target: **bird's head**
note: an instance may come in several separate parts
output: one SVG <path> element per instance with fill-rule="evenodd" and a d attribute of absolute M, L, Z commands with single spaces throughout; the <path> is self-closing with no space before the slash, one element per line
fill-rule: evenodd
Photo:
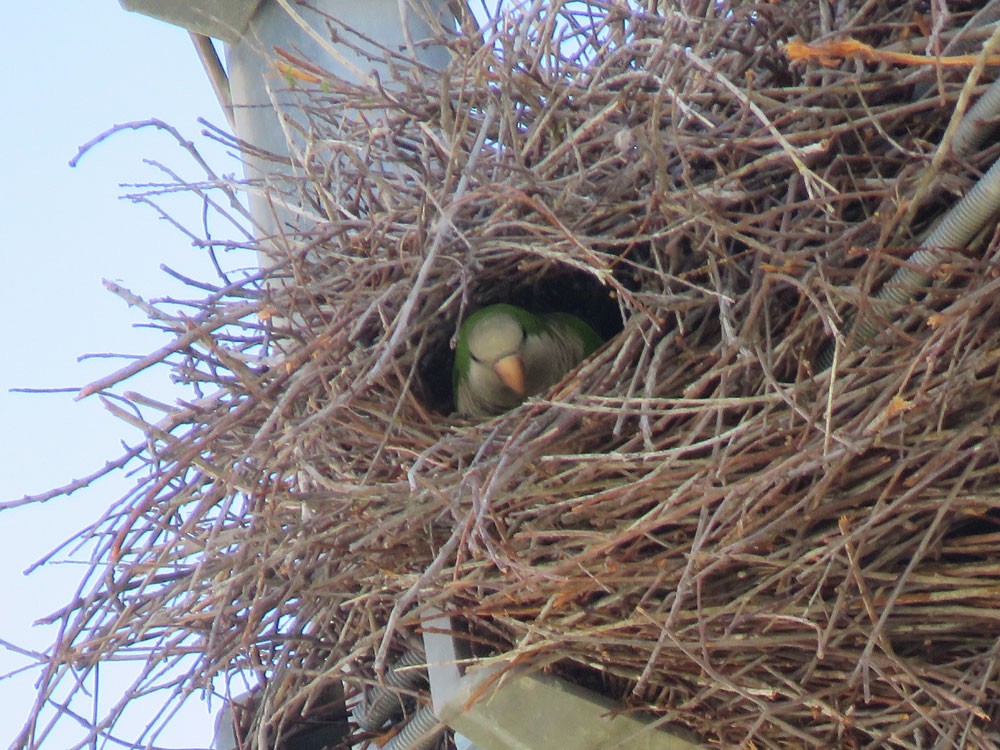
<path fill-rule="evenodd" d="M 586 322 L 569 314 L 559 313 L 537 316 L 522 308 L 507 304 L 494 304 L 476 311 L 463 322 L 458 335 L 453 372 L 453 389 L 457 411 L 469 416 L 484 416 L 498 414 L 519 405 L 525 398 L 553 385 L 583 358 L 601 345 L 600 337 Z"/>
<path fill-rule="evenodd" d="M 524 323 L 517 314 L 521 311 L 506 305 L 493 305 L 470 317 L 463 327 L 463 336 L 467 345 L 469 376 L 472 381 L 487 384 L 494 379 L 497 385 L 501 384 L 520 397 L 525 396 L 525 368 L 523 354 L 527 333 Z"/>

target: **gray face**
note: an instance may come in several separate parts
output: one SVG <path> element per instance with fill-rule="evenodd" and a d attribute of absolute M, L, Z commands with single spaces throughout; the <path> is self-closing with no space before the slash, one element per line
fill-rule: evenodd
<path fill-rule="evenodd" d="M 523 329 L 517 320 L 507 315 L 495 315 L 482 320 L 469 335 L 469 348 L 473 361 L 489 366 L 506 356 L 519 352 L 524 342 L 525 334 Z"/>
<path fill-rule="evenodd" d="M 459 384 L 455 402 L 464 414 L 483 416 L 500 413 L 516 406 L 527 396 L 535 395 L 556 383 L 573 367 L 580 362 L 584 354 L 584 346 L 579 336 L 564 326 L 559 329 L 560 319 L 549 322 L 542 318 L 539 330 L 528 336 L 517 318 L 501 313 L 479 321 L 468 337 L 470 359 L 468 376 Z M 522 382 L 515 389 L 506 377 L 510 372 L 506 367 L 511 359 L 516 359 L 515 371 L 520 370 L 517 376 Z"/>
<path fill-rule="evenodd" d="M 515 406 L 523 399 L 523 394 L 517 393 L 500 380 L 496 367 L 498 362 L 515 356 L 520 357 L 525 347 L 525 333 L 520 323 L 514 318 L 504 313 L 484 318 L 470 331 L 468 341 L 471 358 L 467 379 L 459 386 L 458 399 L 459 408 L 469 414 L 485 415 L 499 413 Z"/>

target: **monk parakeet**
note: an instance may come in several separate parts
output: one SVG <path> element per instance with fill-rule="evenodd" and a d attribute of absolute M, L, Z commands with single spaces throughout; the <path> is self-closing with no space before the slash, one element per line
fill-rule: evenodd
<path fill-rule="evenodd" d="M 586 321 L 568 313 L 534 314 L 510 304 L 496 304 L 478 310 L 464 321 L 459 331 L 453 374 L 453 391 L 457 410 L 466 416 L 483 417 L 498 414 L 516 406 L 526 398 L 555 384 L 571 369 L 600 346 L 603 340 Z"/>

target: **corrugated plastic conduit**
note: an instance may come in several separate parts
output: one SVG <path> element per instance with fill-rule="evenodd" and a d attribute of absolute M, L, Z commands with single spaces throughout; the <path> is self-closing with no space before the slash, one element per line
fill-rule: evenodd
<path fill-rule="evenodd" d="M 384 684 L 374 687 L 369 693 L 365 702 L 354 711 L 355 722 L 364 731 L 376 733 L 382 730 L 387 721 L 399 717 L 402 713 L 401 691 L 413 689 L 426 681 L 425 671 L 421 668 L 427 660 L 422 649 L 414 648 L 405 652 L 402 657 L 386 671 Z M 421 707 L 410 719 L 397 734 L 383 746 L 383 750 L 425 750 L 433 744 L 444 727 L 430 707 Z"/>
<path fill-rule="evenodd" d="M 901 306 L 914 297 L 927 282 L 930 268 L 942 260 L 943 254 L 940 248 L 964 247 L 1000 210 L 1000 159 L 983 176 L 963 199 L 948 212 L 907 261 L 907 265 L 898 269 L 871 301 L 875 313 L 887 312 L 894 307 Z M 1000 113 L 1000 78 L 987 89 L 965 116 L 955 132 L 952 144 L 956 154 L 964 155 L 972 152 L 995 130 Z M 854 326 L 855 345 L 862 345 L 870 341 L 881 328 L 870 314 L 861 316 Z M 815 360 L 817 373 L 827 369 L 833 364 L 835 347 L 830 343 Z"/>
<path fill-rule="evenodd" d="M 388 720 L 402 714 L 402 705 L 399 692 L 414 688 L 426 680 L 423 669 L 418 668 L 426 662 L 423 652 L 417 649 L 410 649 L 386 671 L 384 684 L 374 687 L 367 696 L 367 700 L 354 713 L 355 721 L 362 730 L 373 733 L 380 731 Z"/>

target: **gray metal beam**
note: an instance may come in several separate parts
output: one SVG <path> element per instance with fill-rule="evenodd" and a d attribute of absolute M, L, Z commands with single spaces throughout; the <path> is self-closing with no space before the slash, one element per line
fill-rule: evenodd
<path fill-rule="evenodd" d="M 227 42 L 234 42 L 239 39 L 262 0 L 119 0 L 122 7 L 129 11 L 140 13 L 184 28 L 192 32 L 220 39 Z"/>

